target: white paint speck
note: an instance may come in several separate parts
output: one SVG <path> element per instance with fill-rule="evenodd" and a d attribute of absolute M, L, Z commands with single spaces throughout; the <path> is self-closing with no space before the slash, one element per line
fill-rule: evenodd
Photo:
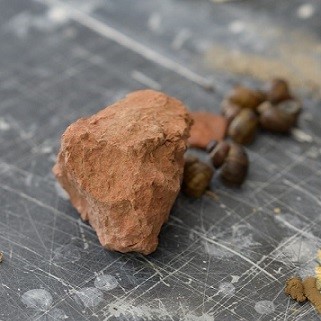
<path fill-rule="evenodd" d="M 307 19 L 311 17 L 314 14 L 315 10 L 314 6 L 312 4 L 306 3 L 304 4 L 302 4 L 299 8 L 298 6 L 297 12 L 297 16 L 301 19 Z"/>
<path fill-rule="evenodd" d="M 81 256 L 79 249 L 79 248 L 74 245 L 70 244 L 68 244 L 59 247 L 54 250 L 54 252 L 53 261 L 61 263 L 71 262 L 75 262 L 80 260 Z"/>
<path fill-rule="evenodd" d="M 219 289 L 218 293 L 224 296 L 231 297 L 234 295 L 235 291 L 235 287 L 232 283 L 228 282 L 223 282 L 219 285 Z"/>
<path fill-rule="evenodd" d="M 181 29 L 176 35 L 173 40 L 171 46 L 174 50 L 179 50 L 188 39 L 192 36 L 191 32 L 187 29 Z"/>
<path fill-rule="evenodd" d="M 269 314 L 274 312 L 275 310 L 275 306 L 273 302 L 268 300 L 263 300 L 258 302 L 257 302 L 254 307 L 257 313 L 262 314 Z"/>
<path fill-rule="evenodd" d="M 114 289 L 118 286 L 118 282 L 116 278 L 113 276 L 108 274 L 104 274 L 104 275 L 97 276 L 94 282 L 94 286 L 99 289 L 105 291 L 109 291 Z"/>
<path fill-rule="evenodd" d="M 61 24 L 67 22 L 69 19 L 70 18 L 67 11 L 64 7 L 56 6 L 58 7 L 53 7 L 48 10 L 47 15 L 49 19 L 50 19 L 54 22 Z"/>
<path fill-rule="evenodd" d="M 33 174 L 32 173 L 28 173 L 25 179 L 25 184 L 30 187 L 32 183 L 33 178 Z"/>
<path fill-rule="evenodd" d="M 231 275 L 232 278 L 231 283 L 233 283 L 233 284 L 238 282 L 240 278 L 240 276 L 235 275 Z"/>
<path fill-rule="evenodd" d="M 162 19 L 160 13 L 156 12 L 151 14 L 148 20 L 148 26 L 150 30 L 155 31 L 153 32 L 159 31 L 161 25 Z"/>
<path fill-rule="evenodd" d="M 103 300 L 103 292 L 96 288 L 92 287 L 87 287 L 75 292 L 75 299 L 78 303 L 82 303 L 84 307 L 94 307 L 99 305 Z"/>
<path fill-rule="evenodd" d="M 313 142 L 313 137 L 307 133 L 302 130 L 298 128 L 293 128 L 291 131 L 292 136 L 296 141 L 304 143 L 305 142 L 309 143 Z"/>
<path fill-rule="evenodd" d="M 83 242 L 83 246 L 84 250 L 88 249 L 89 247 L 89 245 L 86 238 L 84 229 L 82 225 L 83 223 L 81 219 L 79 219 L 78 222 L 80 234 Z"/>
<path fill-rule="evenodd" d="M 239 20 L 234 20 L 236 21 L 231 22 L 229 26 L 229 29 L 232 33 L 237 34 L 241 33 L 245 30 L 245 26 L 244 22 Z"/>
<path fill-rule="evenodd" d="M 53 299 L 51 295 L 47 290 L 41 289 L 33 289 L 26 292 L 21 296 L 21 300 L 27 307 L 32 308 L 43 311 L 47 310 L 51 305 L 53 301 Z"/>
<path fill-rule="evenodd" d="M 9 130 L 11 126 L 10 125 L 5 119 L 1 117 L 0 120 L 0 131 L 5 131 Z"/>

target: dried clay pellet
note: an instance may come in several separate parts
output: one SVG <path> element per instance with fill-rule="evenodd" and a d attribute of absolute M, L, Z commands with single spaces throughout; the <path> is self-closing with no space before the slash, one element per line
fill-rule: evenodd
<path fill-rule="evenodd" d="M 286 281 L 285 293 L 291 296 L 291 298 L 297 301 L 298 302 L 302 302 L 306 301 L 306 297 L 304 293 L 304 289 L 301 278 L 295 277 L 294 277 Z"/>
<path fill-rule="evenodd" d="M 321 294 L 318 290 L 316 286 L 316 278 L 314 277 L 307 277 L 303 282 L 304 291 L 305 295 L 310 302 L 314 305 L 317 311 L 317 312 L 321 314 Z"/>
<path fill-rule="evenodd" d="M 4 256 L 2 252 L 0 250 L 0 262 L 1 264 L 3 260 L 3 256 Z"/>

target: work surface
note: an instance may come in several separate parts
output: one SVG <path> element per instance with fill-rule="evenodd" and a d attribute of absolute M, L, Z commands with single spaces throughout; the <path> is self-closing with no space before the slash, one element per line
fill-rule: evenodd
<path fill-rule="evenodd" d="M 0 265 L 0 321 L 39 320 L 216 320 L 321 320 L 310 304 L 298 305 L 283 294 L 285 280 L 294 275 L 314 275 L 316 251 L 321 247 L 321 172 L 320 155 L 321 149 L 320 104 L 315 94 L 320 90 L 320 1 L 254 1 L 215 3 L 209 1 L 147 0 L 130 1 L 74 0 L 56 1 L 7 0 L 0 2 L 0 223 L 0 249 L 4 254 L 4 261 Z M 195 201 L 180 194 L 174 207 L 169 221 L 162 230 L 158 250 L 150 256 L 113 253 L 102 249 L 92 228 L 81 220 L 56 182 L 51 172 L 59 146 L 60 136 L 68 125 L 79 117 L 91 114 L 134 90 L 149 87 L 161 90 L 180 99 L 193 110 L 203 109 L 217 111 L 223 96 L 236 81 L 259 86 L 262 80 L 270 77 L 270 73 L 286 75 L 297 87 L 306 107 L 300 121 L 300 130 L 288 138 L 261 133 L 255 143 L 248 148 L 251 164 L 248 180 L 240 190 L 227 189 L 215 180 L 212 187 L 218 197 L 205 196 Z M 215 91 L 205 90 L 212 84 Z"/>

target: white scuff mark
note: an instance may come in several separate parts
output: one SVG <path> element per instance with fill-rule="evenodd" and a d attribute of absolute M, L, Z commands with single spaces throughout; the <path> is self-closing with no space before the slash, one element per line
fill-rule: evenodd
<path fill-rule="evenodd" d="M 36 309 L 42 311 L 44 311 L 48 309 L 52 304 L 53 300 L 52 296 L 47 290 L 41 289 L 33 289 L 26 292 L 21 296 L 21 300 L 27 307 Z"/>
<path fill-rule="evenodd" d="M 48 154 L 52 153 L 53 147 L 45 143 L 44 144 L 39 146 L 35 146 L 32 150 L 33 153 Z"/>
<path fill-rule="evenodd" d="M 159 320 L 176 319 L 176 317 L 180 317 L 180 320 L 189 321 L 213 321 L 213 316 L 209 314 L 203 314 L 199 316 L 195 314 L 184 309 L 183 313 L 178 310 L 170 311 L 164 304 L 160 304 L 158 307 L 154 307 L 143 304 L 141 305 L 136 304 L 133 302 L 124 302 L 123 300 L 119 300 L 109 305 L 106 312 L 106 318 L 103 320 L 106 321 L 113 317 L 121 319 L 123 318 L 133 320 L 139 319 L 148 320 Z"/>
<path fill-rule="evenodd" d="M 2 283 L 2 286 L 8 289 L 10 289 L 10 287 L 5 284 Z"/>
<path fill-rule="evenodd" d="M 105 291 L 110 291 L 114 289 L 118 286 L 118 282 L 116 278 L 113 276 L 109 274 L 105 274 L 97 276 L 94 282 L 94 286 L 99 289 Z"/>
<path fill-rule="evenodd" d="M 78 304 L 82 304 L 84 307 L 88 308 L 98 306 L 103 300 L 103 292 L 98 289 L 94 287 L 87 287 L 75 292 L 74 291 L 74 296 L 75 300 Z"/>
<path fill-rule="evenodd" d="M 25 179 L 25 184 L 30 187 L 32 183 L 33 178 L 33 174 L 32 173 L 28 173 Z"/>
<path fill-rule="evenodd" d="M 39 318 L 37 318 L 37 321 L 60 321 L 68 319 L 68 317 L 62 309 L 56 308 L 54 308 L 47 311 Z"/>
<path fill-rule="evenodd" d="M 243 256 L 244 249 L 237 248 L 233 248 L 229 246 L 230 242 L 222 241 L 217 241 L 197 232 L 197 235 L 207 243 L 205 243 L 205 247 L 211 245 L 215 245 L 215 251 L 220 250 L 218 249 L 224 250 L 223 254 L 224 256 L 222 257 L 226 257 L 237 256 L 243 260 L 248 263 L 253 267 L 257 269 L 266 275 L 270 278 L 279 283 L 281 282 L 273 275 L 256 263 L 244 255 Z M 235 244 L 233 244 L 233 247 L 234 247 L 240 243 L 244 242 L 240 240 L 240 241 Z M 251 240 L 246 240 L 251 242 L 249 243 L 253 245 L 253 244 Z"/>
<path fill-rule="evenodd" d="M 257 301 L 254 307 L 257 313 L 262 314 L 270 314 L 274 312 L 275 310 L 275 306 L 273 302 L 268 300 Z"/>
<path fill-rule="evenodd" d="M 238 282 L 240 278 L 240 276 L 235 275 L 231 275 L 232 278 L 231 283 L 233 284 Z"/>
<path fill-rule="evenodd" d="M 83 246 L 84 250 L 88 249 L 89 247 L 89 245 L 86 238 L 83 226 L 82 225 L 83 223 L 81 219 L 78 219 L 78 225 L 82 241 L 83 241 Z"/>
<path fill-rule="evenodd" d="M 150 48 L 142 44 L 117 30 L 103 22 L 98 20 L 87 13 L 78 9 L 77 6 L 73 7 L 59 0 L 44 0 L 44 3 L 50 6 L 63 6 L 73 20 L 99 34 L 104 37 L 114 41 L 117 43 L 130 50 L 137 53 L 146 59 L 174 72 L 206 89 L 213 89 L 213 81 L 202 76 L 194 72 L 182 65 L 162 55 Z"/>
<path fill-rule="evenodd" d="M 217 293 L 218 295 L 222 295 L 228 297 L 232 297 L 234 295 L 235 291 L 235 286 L 230 282 L 222 282 L 221 284 L 220 282 L 219 288 Z"/>
<path fill-rule="evenodd" d="M 292 241 L 292 237 L 284 240 L 280 245 L 275 253 L 272 258 L 283 263 L 287 265 L 291 263 L 302 264 L 307 265 L 308 261 L 314 260 L 315 255 L 319 247 L 318 241 L 308 239 L 302 236 L 293 239 Z"/>
<path fill-rule="evenodd" d="M 283 215 L 279 215 L 274 217 L 276 221 L 280 222 L 282 224 L 291 230 L 300 234 L 308 238 L 309 239 L 314 240 L 317 238 L 310 232 L 304 231 L 304 225 L 299 223 L 301 223 L 301 221 L 296 217 L 292 218 L 293 215 L 289 214 L 285 214 Z M 297 225 L 299 226 L 294 226 Z"/>
<path fill-rule="evenodd" d="M 149 88 L 152 88 L 156 90 L 161 90 L 161 84 L 149 77 L 143 73 L 139 71 L 135 70 L 133 70 L 131 74 L 131 77 L 135 80 L 139 82 Z"/>
<path fill-rule="evenodd" d="M 276 270 L 274 270 L 276 274 L 281 274 L 281 273 L 283 269 L 283 267 L 280 267 Z"/>
<path fill-rule="evenodd" d="M 235 20 L 231 22 L 229 26 L 229 29 L 232 33 L 237 34 L 242 33 L 245 29 L 245 25 L 243 21 L 239 20 Z"/>
<path fill-rule="evenodd" d="M 152 262 L 143 256 L 142 257 L 153 269 L 158 276 L 159 274 L 160 280 L 160 282 L 169 287 L 170 287 L 170 284 L 166 283 L 164 280 L 164 276 L 158 267 Z"/>
<path fill-rule="evenodd" d="M 243 253 L 260 244 L 254 241 L 252 234 L 247 226 L 243 224 L 236 224 L 231 227 L 231 230 L 225 232 L 220 235 L 215 235 L 223 240 L 225 244 L 230 244 L 230 248 L 234 249 L 238 252 Z M 207 242 L 204 242 L 205 249 L 207 253 L 215 257 L 220 258 L 229 258 L 235 255 L 233 252 L 224 250 L 223 248 Z"/>
<path fill-rule="evenodd" d="M 186 41 L 190 38 L 192 34 L 191 33 L 188 29 L 184 28 L 179 31 L 174 38 L 171 44 L 171 46 L 174 50 L 178 50 L 181 49 L 181 48 Z"/>
<path fill-rule="evenodd" d="M 57 248 L 54 250 L 53 261 L 60 263 L 73 262 L 73 263 L 79 261 L 81 257 L 81 255 L 79 249 L 75 245 L 71 244 L 67 244 Z"/>
<path fill-rule="evenodd" d="M 151 14 L 148 20 L 148 26 L 151 31 L 155 32 L 159 31 L 161 26 L 162 18 L 159 12 L 155 12 Z"/>
<path fill-rule="evenodd" d="M 70 286 L 71 285 L 67 283 L 61 278 L 56 276 L 51 273 L 44 270 L 38 267 L 34 267 L 36 268 L 33 271 L 29 270 L 29 272 L 34 272 L 39 271 L 41 272 L 47 277 L 54 279 L 63 285 L 69 288 Z"/>
<path fill-rule="evenodd" d="M 291 130 L 291 134 L 292 136 L 296 141 L 304 143 L 305 142 L 309 143 L 313 142 L 313 137 L 307 133 L 302 130 L 298 128 L 294 128 Z"/>
<path fill-rule="evenodd" d="M 10 129 L 11 127 L 9 123 L 2 117 L 0 117 L 0 131 L 6 131 Z"/>
<path fill-rule="evenodd" d="M 48 145 L 43 145 L 45 146 L 41 146 L 41 148 L 39 150 L 40 153 L 43 154 L 51 154 L 53 150 L 53 147 Z"/>
<path fill-rule="evenodd" d="M 60 182 L 55 181 L 54 185 L 57 195 L 62 198 L 66 200 L 70 199 L 69 198 L 68 193 L 63 189 L 59 183 Z M 53 160 L 56 161 L 56 158 Z"/>
<path fill-rule="evenodd" d="M 318 158 L 320 155 L 321 154 L 321 150 L 318 148 L 314 146 L 310 148 L 306 153 L 307 157 L 314 159 Z"/>
<path fill-rule="evenodd" d="M 306 3 L 304 4 L 302 4 L 299 8 L 298 6 L 297 12 L 297 16 L 301 19 L 307 19 L 311 17 L 314 14 L 315 10 L 314 6 L 312 4 Z"/>

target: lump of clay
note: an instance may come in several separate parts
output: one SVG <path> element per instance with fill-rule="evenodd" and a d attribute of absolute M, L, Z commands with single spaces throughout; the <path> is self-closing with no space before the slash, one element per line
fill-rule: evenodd
<path fill-rule="evenodd" d="M 179 191 L 183 173 L 185 151 L 192 121 L 185 107 L 181 102 L 162 93 L 150 90 L 142 90 L 130 94 L 122 100 L 88 118 L 81 118 L 67 128 L 62 137 L 61 148 L 53 172 L 64 189 L 68 192 L 71 202 L 80 214 L 83 220 L 88 220 L 97 233 L 99 240 L 104 247 L 122 252 L 136 251 L 145 254 L 153 252 L 158 244 L 158 235 L 163 224 L 168 218 L 170 211 Z"/>
<path fill-rule="evenodd" d="M 194 147 L 202 149 L 206 149 L 207 145 L 213 140 L 220 141 L 224 139 L 228 125 L 228 121 L 223 116 L 214 114 L 209 112 L 192 112 L 191 114 L 193 121 L 193 125 L 191 129 L 190 137 L 188 141 L 191 147 Z"/>

